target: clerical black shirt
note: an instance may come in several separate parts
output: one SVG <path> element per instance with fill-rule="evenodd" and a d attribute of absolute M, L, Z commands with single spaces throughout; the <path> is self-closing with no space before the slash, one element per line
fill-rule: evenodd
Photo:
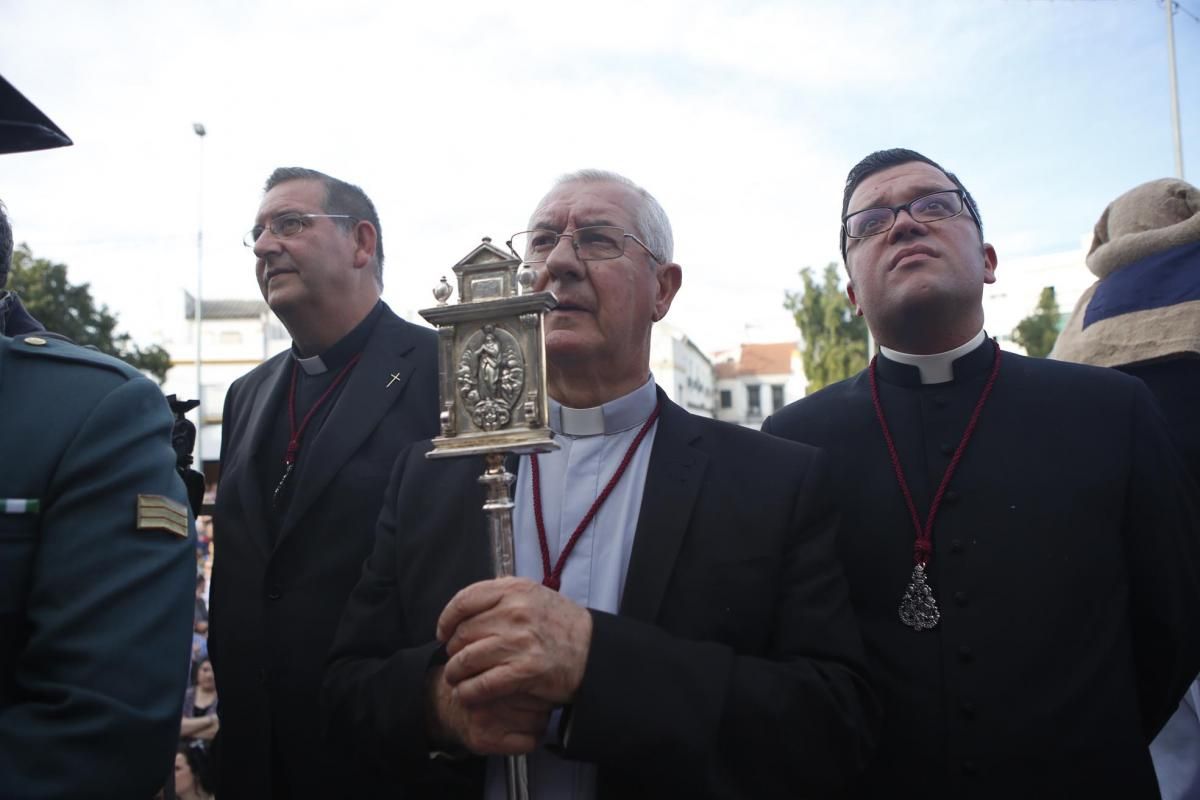
<path fill-rule="evenodd" d="M 323 426 L 331 411 L 338 402 L 348 380 L 347 375 L 317 410 L 302 435 L 294 469 L 276 499 L 275 493 L 285 470 L 284 460 L 290 437 L 288 405 L 288 390 L 282 391 L 277 407 L 273 409 L 271 426 L 261 451 L 257 455 L 260 484 L 266 493 L 265 504 L 271 540 L 275 540 L 281 527 L 299 475 L 304 468 L 311 443 Z M 324 352 L 316 355 L 320 360 L 300 354 L 294 343 L 291 354 L 296 371 L 295 422 L 298 427 L 308 412 L 350 361 L 363 350 L 385 307 L 381 300 L 356 327 Z M 291 382 L 290 370 L 285 380 Z"/>

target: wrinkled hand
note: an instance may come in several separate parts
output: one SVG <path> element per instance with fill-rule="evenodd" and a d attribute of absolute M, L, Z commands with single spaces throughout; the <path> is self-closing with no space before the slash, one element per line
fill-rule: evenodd
<path fill-rule="evenodd" d="M 590 645 L 592 622 L 590 612 L 562 595 L 538 583 L 522 578 L 502 578 L 469 585 L 452 598 L 438 619 L 437 638 L 446 644 L 450 657 L 443 675 L 461 705 L 474 707 L 524 695 L 558 706 L 571 702 L 581 682 Z"/>
<path fill-rule="evenodd" d="M 438 667 L 429 674 L 428 692 L 431 707 L 428 725 L 431 741 L 441 745 L 451 744 L 461 746 L 478 755 L 514 755 L 528 753 L 536 749 L 543 738 L 554 706 L 548 702 L 522 695 L 467 707 L 459 701 L 456 692 L 444 679 L 444 667 Z"/>

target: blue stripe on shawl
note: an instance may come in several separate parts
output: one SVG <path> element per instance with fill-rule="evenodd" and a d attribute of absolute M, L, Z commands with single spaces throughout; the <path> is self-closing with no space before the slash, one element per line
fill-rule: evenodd
<path fill-rule="evenodd" d="M 1161 251 L 1121 268 L 1100 281 L 1086 309 L 1082 326 L 1085 330 L 1091 324 L 1126 313 L 1160 308 L 1200 299 L 1200 240 Z"/>

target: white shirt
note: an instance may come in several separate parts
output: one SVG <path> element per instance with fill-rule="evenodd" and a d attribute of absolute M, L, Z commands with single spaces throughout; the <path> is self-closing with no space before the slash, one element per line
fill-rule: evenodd
<path fill-rule="evenodd" d="M 565 544 L 618 467 L 640 429 L 657 405 L 656 386 L 652 377 L 633 392 L 595 408 L 572 409 L 550 400 L 549 423 L 562 449 L 538 456 L 542 509 L 552 569 Z M 560 592 L 578 605 L 615 614 L 619 608 L 635 535 L 657 423 L 646 434 L 623 475 L 570 552 L 562 572 Z M 595 796 L 595 766 L 563 759 L 541 748 L 528 756 L 530 795 L 535 798 L 587 800 Z M 514 531 L 517 575 L 539 581 L 545 576 L 533 510 L 532 471 L 528 457 L 523 457 L 514 494 Z M 489 800 L 505 800 L 504 758 L 488 758 L 485 797 Z M 557 742 L 561 711 L 554 712 L 544 741 Z"/>

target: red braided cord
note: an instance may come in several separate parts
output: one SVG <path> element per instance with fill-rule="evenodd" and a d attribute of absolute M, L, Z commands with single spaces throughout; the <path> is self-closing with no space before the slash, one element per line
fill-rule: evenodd
<path fill-rule="evenodd" d="M 998 377 L 1001 350 L 997 342 L 993 341 L 994 355 L 991 371 L 960 441 L 944 473 L 940 484 L 934 496 L 926 522 L 922 525 L 904 474 L 893 439 L 886 421 L 879 395 L 876 374 L 877 355 L 871 360 L 869 375 L 873 403 L 888 450 L 896 477 L 909 511 L 917 536 L 914 542 L 914 563 L 923 566 L 927 564 L 932 552 L 932 532 L 935 519 L 950 481 L 977 426 L 981 413 Z"/>
<path fill-rule="evenodd" d="M 298 364 L 294 360 L 288 399 L 289 427 L 291 437 L 286 450 L 284 463 L 290 465 L 295 463 L 295 458 L 299 448 L 300 439 L 313 416 L 316 412 L 360 359 L 362 354 L 358 352 L 342 369 L 323 393 L 310 408 L 297 429 L 295 422 L 295 397 L 298 369 Z"/>
<path fill-rule="evenodd" d="M 641 443 L 659 416 L 660 406 L 656 406 L 643 425 L 626 451 L 618 467 L 576 528 L 563 548 L 555 565 L 551 569 L 548 542 L 541 508 L 540 477 L 537 454 L 531 455 L 533 501 L 544 575 L 543 584 L 557 591 L 561 584 L 561 575 L 568 557 L 593 518 L 623 475 Z"/>

